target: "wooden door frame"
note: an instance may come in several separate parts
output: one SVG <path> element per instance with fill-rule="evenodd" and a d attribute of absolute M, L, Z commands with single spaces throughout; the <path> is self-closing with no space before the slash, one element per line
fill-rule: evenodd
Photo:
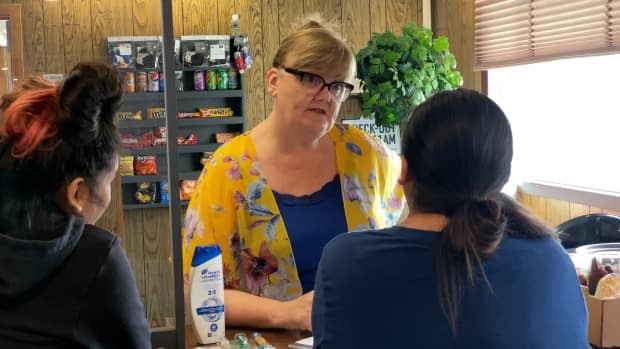
<path fill-rule="evenodd" d="M 21 5 L 19 4 L 0 4 L 0 19 L 5 19 L 9 20 L 8 30 L 11 59 L 11 77 L 13 80 L 13 84 L 24 79 L 24 63 L 22 22 Z"/>

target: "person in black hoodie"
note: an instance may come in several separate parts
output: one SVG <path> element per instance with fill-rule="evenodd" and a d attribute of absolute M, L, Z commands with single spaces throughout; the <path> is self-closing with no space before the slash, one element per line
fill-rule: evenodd
<path fill-rule="evenodd" d="M 1 99 L 0 140 L 0 348 L 150 348 L 150 333 L 127 257 L 116 235 L 93 226 L 110 203 L 110 185 L 117 171 L 119 136 L 113 119 L 122 99 L 122 82 L 118 74 L 111 66 L 101 63 L 80 63 L 69 72 L 59 87 L 38 79 L 30 79 Z"/>

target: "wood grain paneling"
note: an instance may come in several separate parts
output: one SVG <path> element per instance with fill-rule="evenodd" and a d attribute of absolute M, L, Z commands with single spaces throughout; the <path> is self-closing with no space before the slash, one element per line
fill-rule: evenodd
<path fill-rule="evenodd" d="M 145 306 L 145 311 L 147 311 L 146 307 L 148 306 L 146 290 L 145 258 L 144 251 L 144 238 L 145 234 L 144 229 L 143 210 L 125 210 L 124 215 L 124 219 L 126 231 L 125 237 L 122 241 L 135 277 L 140 296 Z"/>
<path fill-rule="evenodd" d="M 175 36 L 179 36 L 184 35 L 183 29 L 184 23 L 183 10 L 183 6 L 184 0 L 173 0 L 172 4 L 173 26 L 173 31 Z"/>
<path fill-rule="evenodd" d="M 319 14 L 326 20 L 334 20 L 338 22 L 338 23 L 342 23 L 342 1 L 309 0 L 304 0 L 303 5 L 304 15 Z M 363 1 L 360 1 L 360 6 L 363 6 Z"/>
<path fill-rule="evenodd" d="M 370 7 L 370 29 L 371 33 L 381 33 L 387 30 L 386 5 L 386 0 L 369 0 Z"/>
<path fill-rule="evenodd" d="M 217 0 L 183 0 L 183 25 L 184 35 L 213 34 L 218 34 Z"/>
<path fill-rule="evenodd" d="M 25 70 L 26 74 L 45 71 L 46 65 L 46 58 L 44 40 L 44 35 L 45 31 L 44 25 L 43 0 L 25 0 L 21 2 L 22 6 L 22 16 L 23 24 L 22 24 L 24 39 L 24 50 Z"/>
<path fill-rule="evenodd" d="M 222 35 L 231 35 L 231 18 L 234 13 L 239 13 L 235 9 L 235 3 L 233 0 L 225 1 L 217 1 L 217 7 L 218 33 Z"/>
<path fill-rule="evenodd" d="M 127 33 L 133 33 L 133 9 L 130 1 L 123 0 L 92 0 L 92 37 L 94 56 L 95 60 L 107 60 L 107 55 L 106 38 L 109 36 L 118 36 L 127 35 Z"/>
<path fill-rule="evenodd" d="M 435 0 L 431 2 L 432 8 L 432 28 L 435 35 L 444 35 L 449 39 L 450 45 L 450 51 L 456 56 L 457 62 L 457 70 L 462 74 L 464 81 L 463 86 L 469 88 L 482 91 L 482 76 L 481 72 L 473 72 L 473 35 L 474 31 L 473 12 L 474 0 L 468 0 L 455 1 L 451 0 Z"/>
<path fill-rule="evenodd" d="M 93 59 L 93 48 L 91 18 L 90 20 L 91 10 L 91 0 L 62 0 L 62 12 L 63 34 L 65 61 L 65 68 L 67 71 L 80 61 L 89 60 Z"/>
<path fill-rule="evenodd" d="M 133 0 L 133 35 L 161 35 L 161 13 L 160 2 L 157 0 Z"/>
<path fill-rule="evenodd" d="M 264 58 L 263 63 L 263 68 L 264 72 L 263 77 L 263 84 L 265 80 L 265 75 L 272 66 L 274 57 L 278 49 L 280 41 L 279 30 L 279 22 L 277 14 L 278 12 L 278 0 L 263 0 L 262 4 L 263 4 L 262 10 L 263 47 Z M 263 115 L 263 119 L 267 117 L 272 109 L 273 100 L 264 86 L 264 105 L 265 111 Z"/>
<path fill-rule="evenodd" d="M 262 26 L 263 20 L 261 3 L 254 0 L 236 0 L 235 7 L 241 15 L 240 22 L 241 30 L 245 32 L 249 35 L 250 43 L 250 49 L 252 53 L 254 61 L 253 67 L 245 73 L 244 80 L 244 91 L 246 98 L 245 110 L 248 127 L 253 127 L 265 118 L 265 91 L 264 74 L 263 33 Z"/>
<path fill-rule="evenodd" d="M 575 217 L 595 213 L 607 213 L 620 216 L 620 212 L 608 209 L 585 205 L 573 202 L 564 201 L 525 193 L 519 190 L 517 194 L 517 199 L 521 204 L 532 212 L 537 217 L 547 223 L 550 227 L 555 227 L 565 221 Z"/>
<path fill-rule="evenodd" d="M 44 11 L 45 15 L 44 22 L 44 26 L 45 68 L 37 71 L 41 72 L 52 73 L 65 73 L 65 59 L 62 10 L 61 2 L 54 2 L 44 1 Z"/>
<path fill-rule="evenodd" d="M 152 327 L 163 327 L 166 318 L 174 317 L 174 290 L 172 260 L 172 242 L 170 232 L 170 223 L 168 209 L 143 209 L 145 276 L 145 280 L 147 300 L 147 319 Z"/>
<path fill-rule="evenodd" d="M 369 0 L 343 0 L 342 20 L 344 31 L 344 36 L 348 41 L 355 52 L 366 46 L 368 41 L 370 38 L 370 4 Z"/>
<path fill-rule="evenodd" d="M 303 0 L 278 0 L 278 8 L 279 32 L 279 40 L 282 41 L 291 31 L 294 27 L 303 17 L 303 12 L 299 10 L 303 8 L 304 5 Z"/>
<path fill-rule="evenodd" d="M 395 33 L 402 33 L 402 27 L 407 22 L 419 23 L 421 26 L 422 18 L 418 19 L 418 0 L 388 0 L 386 3 L 386 19 L 387 29 Z M 420 8 L 421 6 L 421 0 L 420 1 Z"/>

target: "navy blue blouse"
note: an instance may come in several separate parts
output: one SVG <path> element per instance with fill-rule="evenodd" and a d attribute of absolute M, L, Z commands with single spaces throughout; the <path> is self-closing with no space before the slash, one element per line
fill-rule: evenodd
<path fill-rule="evenodd" d="M 317 267 L 323 248 L 328 241 L 337 235 L 348 231 L 344 209 L 339 175 L 336 175 L 333 180 L 327 183 L 318 191 L 312 194 L 299 197 L 291 195 L 274 192 L 275 198 L 277 203 L 290 240 L 298 273 L 304 294 L 313 290 Z"/>

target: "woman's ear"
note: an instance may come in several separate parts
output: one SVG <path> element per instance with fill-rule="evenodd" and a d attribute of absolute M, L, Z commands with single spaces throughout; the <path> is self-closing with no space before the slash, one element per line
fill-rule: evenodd
<path fill-rule="evenodd" d="M 400 174 L 398 178 L 398 183 L 403 186 L 409 182 L 410 180 L 408 164 L 404 156 L 400 155 L 401 163 L 401 169 Z"/>
<path fill-rule="evenodd" d="M 90 200 L 90 190 L 84 178 L 82 177 L 77 177 L 67 184 L 64 197 L 64 209 L 70 214 L 78 216 L 82 216 L 84 211 L 88 204 Z"/>
<path fill-rule="evenodd" d="M 270 68 L 266 74 L 267 90 L 269 94 L 271 97 L 275 97 L 277 94 L 277 87 L 279 79 L 279 72 L 277 68 L 273 67 L 271 68 Z"/>

